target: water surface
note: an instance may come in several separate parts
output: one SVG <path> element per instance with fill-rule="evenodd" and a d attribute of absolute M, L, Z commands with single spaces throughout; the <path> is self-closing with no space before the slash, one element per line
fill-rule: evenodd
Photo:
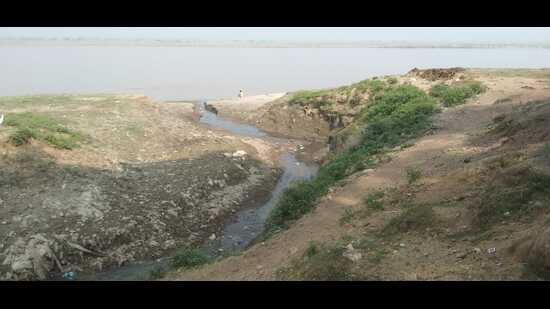
<path fill-rule="evenodd" d="M 251 48 L 153 47 L 115 46 L 0 46 L 0 96 L 66 93 L 120 93 L 143 94 L 159 100 L 210 99 L 236 97 L 240 88 L 250 95 L 306 89 L 340 86 L 374 76 L 405 73 L 414 67 L 423 68 L 439 67 L 532 68 L 550 67 L 550 49 L 508 48 L 479 49 L 455 48 Z"/>

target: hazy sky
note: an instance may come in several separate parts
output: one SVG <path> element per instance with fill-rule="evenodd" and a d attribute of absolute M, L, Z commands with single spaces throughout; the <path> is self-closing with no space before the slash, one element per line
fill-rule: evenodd
<path fill-rule="evenodd" d="M 173 28 L 110 28 L 99 28 L 95 27 L 85 28 L 14 28 L 6 27 L 0 29 L 0 38 L 30 37 L 59 38 L 67 37 L 123 39 L 190 39 L 213 40 L 279 40 L 302 41 L 359 41 L 363 40 L 392 41 L 455 42 L 487 42 L 510 43 L 538 43 L 543 42 L 550 43 L 550 28 L 511 28 L 507 27 L 499 28 L 463 28 L 420 28 L 416 27 L 406 28 L 400 27 L 390 28 L 386 27 L 380 28 L 341 28 L 281 27 L 275 28 L 247 27 L 239 28 L 233 27 L 221 28 L 217 27 Z"/>

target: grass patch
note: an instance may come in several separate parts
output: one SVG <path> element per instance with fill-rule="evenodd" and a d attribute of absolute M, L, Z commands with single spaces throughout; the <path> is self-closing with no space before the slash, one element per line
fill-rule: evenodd
<path fill-rule="evenodd" d="M 389 221 L 387 225 L 383 228 L 382 233 L 385 235 L 392 235 L 400 233 L 405 233 L 411 231 L 421 231 L 433 227 L 436 217 L 432 207 L 427 205 L 413 205 L 406 209 L 403 213 Z"/>
<path fill-rule="evenodd" d="M 16 146 L 20 146 L 29 143 L 31 139 L 33 136 L 33 132 L 26 128 L 22 128 L 24 129 L 17 129 L 14 133 L 10 135 L 8 141 L 12 144 Z"/>
<path fill-rule="evenodd" d="M 444 83 L 437 84 L 432 87 L 430 91 L 430 95 L 439 99 L 444 106 L 449 107 L 464 104 L 467 99 L 484 92 L 486 88 L 481 82 L 477 81 L 463 81 L 465 82 L 456 83 L 452 85 L 442 84 Z"/>
<path fill-rule="evenodd" d="M 365 203 L 367 207 L 368 208 L 374 210 L 383 210 L 383 205 L 380 201 L 380 199 L 384 197 L 384 192 L 382 191 L 374 191 L 376 192 L 369 193 L 365 199 Z"/>
<path fill-rule="evenodd" d="M 340 221 L 340 225 L 343 225 L 348 224 L 352 221 L 355 216 L 355 215 L 354 211 L 350 208 L 346 209 L 345 209 L 344 213 L 341 218 Z"/>
<path fill-rule="evenodd" d="M 318 246 L 312 243 L 301 257 L 292 259 L 289 266 L 283 268 L 277 271 L 277 278 L 284 280 L 295 280 L 318 281 L 345 281 L 354 279 L 351 270 L 353 262 L 343 256 L 344 248 L 340 246 L 328 247 L 330 246 Z"/>
<path fill-rule="evenodd" d="M 424 133 L 431 125 L 430 116 L 438 111 L 435 101 L 424 92 L 416 87 L 407 84 L 389 88 L 372 98 L 372 102 L 362 110 L 357 121 L 363 126 L 361 143 L 354 147 L 346 149 L 338 153 L 327 163 L 320 168 L 316 176 L 307 181 L 298 181 L 286 188 L 280 195 L 274 208 L 267 219 L 265 225 L 264 238 L 288 227 L 292 222 L 311 210 L 319 198 L 325 194 L 332 185 L 359 170 L 368 167 L 373 157 L 381 153 L 388 148 L 392 148 L 408 140 Z"/>
<path fill-rule="evenodd" d="M 179 250 L 178 250 L 172 259 L 171 262 L 172 267 L 177 268 L 194 268 L 204 264 L 208 263 L 209 261 L 206 255 L 201 251 L 197 249 L 184 248 Z"/>
<path fill-rule="evenodd" d="M 332 89 L 322 89 L 320 90 L 303 90 L 294 92 L 291 97 L 289 101 L 290 104 L 295 104 L 304 105 L 311 102 L 312 100 L 321 98 L 326 95 L 330 93 L 331 93 Z M 326 101 L 324 101 L 317 104 L 322 105 L 330 104 L 330 102 Z"/>
<path fill-rule="evenodd" d="M 380 80 L 367 79 L 353 84 L 347 87 L 350 89 L 350 90 L 354 88 L 358 90 L 357 91 L 361 92 L 365 92 L 369 91 L 374 94 L 377 94 L 381 92 L 387 88 L 387 84 L 384 81 Z"/>
<path fill-rule="evenodd" d="M 542 148 L 542 155 L 546 157 L 546 158 L 550 158 L 550 143 L 545 143 Z"/>
<path fill-rule="evenodd" d="M 411 185 L 417 182 L 421 178 L 422 174 L 421 170 L 415 167 L 410 167 L 406 169 L 406 176 L 408 184 Z"/>
<path fill-rule="evenodd" d="M 62 125 L 55 119 L 51 117 L 28 112 L 23 113 L 7 114 L 4 125 L 16 128 L 15 132 L 12 133 L 9 138 L 9 142 L 16 146 L 19 146 L 27 143 L 32 139 L 40 140 L 58 149 L 73 149 L 79 146 L 78 142 L 83 140 L 83 136 L 70 130 L 66 127 Z"/>

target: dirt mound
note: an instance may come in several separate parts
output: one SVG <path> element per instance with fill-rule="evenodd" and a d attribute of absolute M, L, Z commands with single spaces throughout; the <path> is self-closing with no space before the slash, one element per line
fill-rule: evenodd
<path fill-rule="evenodd" d="M 455 77 L 459 73 L 467 71 L 463 68 L 456 67 L 458 68 L 451 68 L 431 69 L 427 69 L 423 70 L 415 68 L 408 72 L 407 75 L 411 75 L 419 77 L 430 81 L 445 80 L 451 79 Z"/>

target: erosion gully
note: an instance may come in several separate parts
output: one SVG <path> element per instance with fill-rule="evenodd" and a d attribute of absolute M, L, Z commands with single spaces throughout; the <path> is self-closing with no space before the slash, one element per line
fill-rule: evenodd
<path fill-rule="evenodd" d="M 280 156 L 279 161 L 283 172 L 272 192 L 267 202 L 251 208 L 242 209 L 229 218 L 222 228 L 222 233 L 213 241 L 208 241 L 201 249 L 212 259 L 229 252 L 235 253 L 245 249 L 256 239 L 263 230 L 264 222 L 272 209 L 279 194 L 293 181 L 308 179 L 316 173 L 318 166 L 312 163 L 300 162 L 291 151 L 284 150 Z M 167 256 L 153 261 L 144 261 L 121 266 L 104 272 L 99 272 L 86 278 L 80 278 L 80 280 L 111 281 L 127 281 L 150 280 L 150 273 L 154 270 L 169 270 L 171 256 Z M 194 103 L 199 116 L 199 122 L 212 128 L 222 130 L 235 135 L 246 137 L 260 138 L 275 144 L 285 144 L 290 140 L 272 136 L 251 125 L 238 123 L 221 117 L 205 109 L 205 101 L 199 101 Z"/>

